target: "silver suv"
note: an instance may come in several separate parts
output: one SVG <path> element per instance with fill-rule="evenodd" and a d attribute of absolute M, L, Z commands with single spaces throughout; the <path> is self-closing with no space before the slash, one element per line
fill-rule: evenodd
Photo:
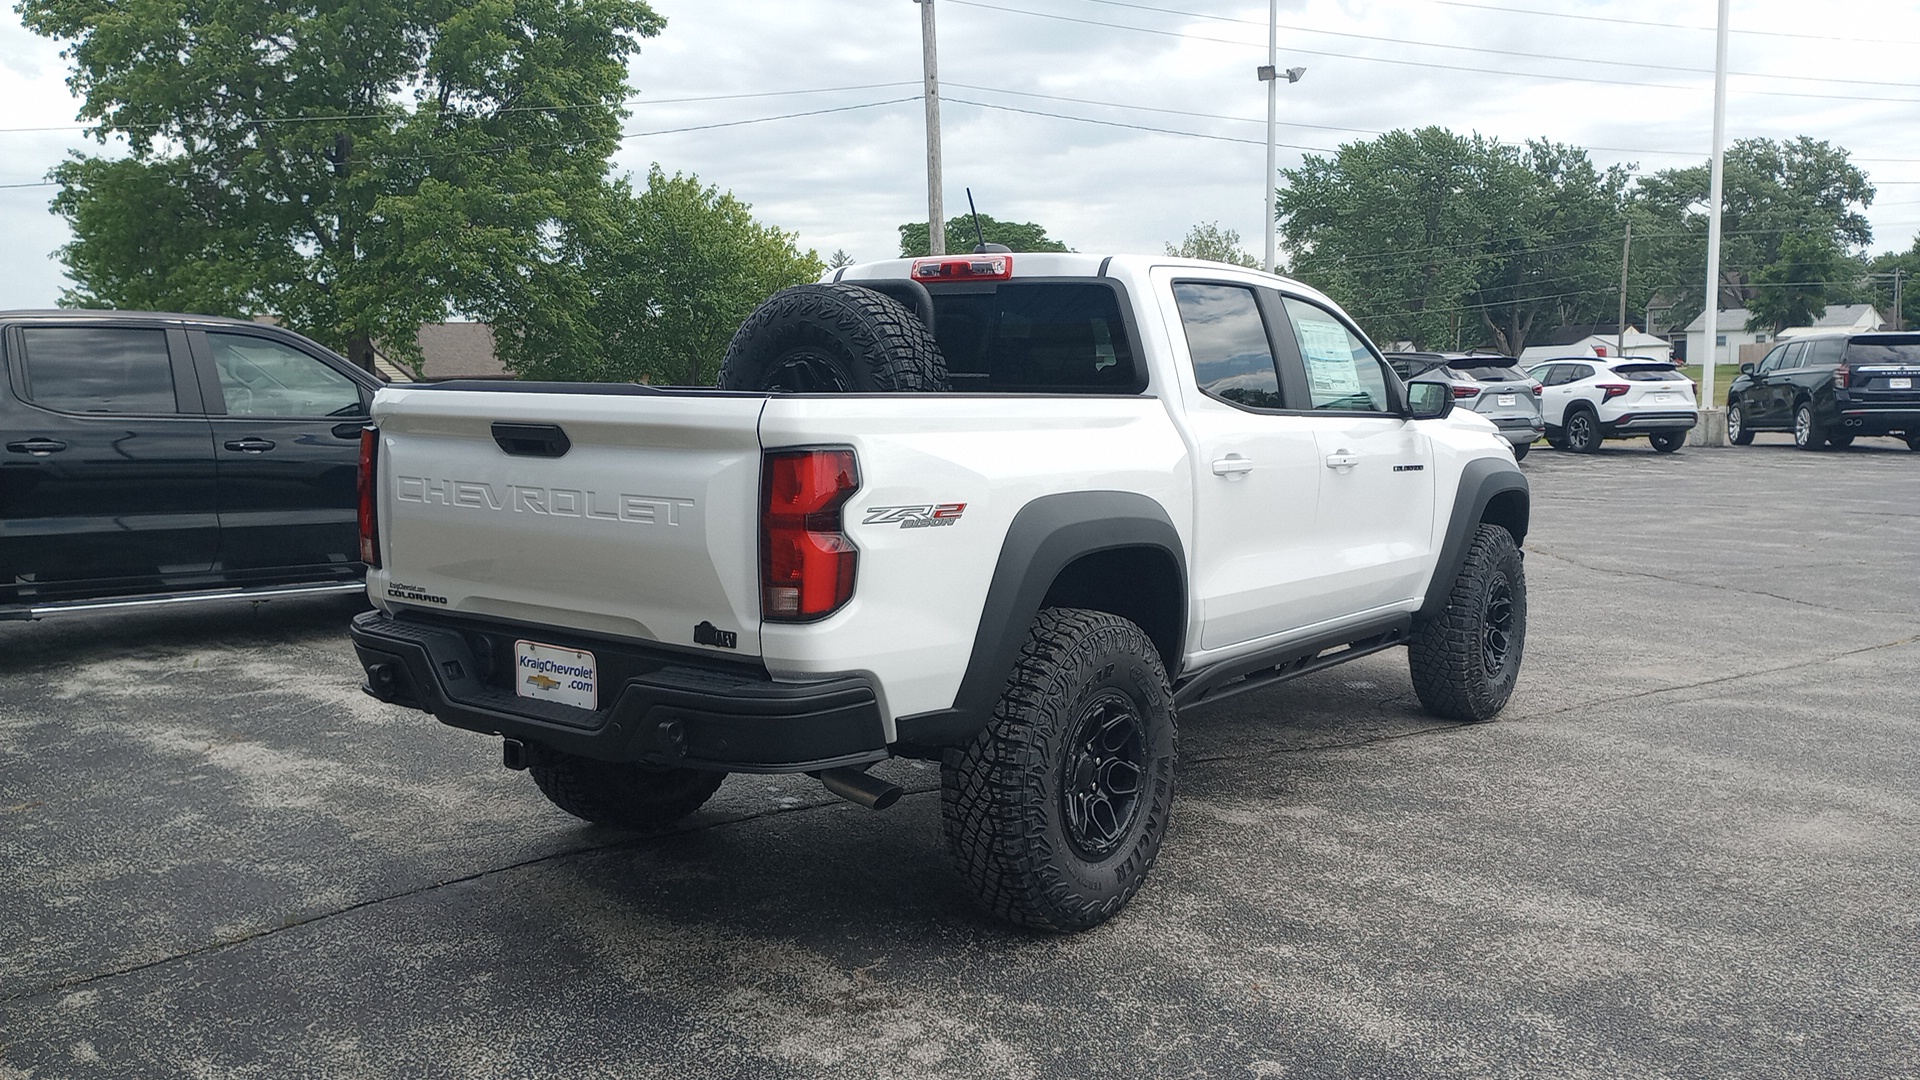
<path fill-rule="evenodd" d="M 1496 354 L 1404 352 L 1385 354 L 1385 358 L 1405 382 L 1420 376 L 1443 379 L 1452 389 L 1456 408 L 1470 409 L 1494 422 L 1511 444 L 1515 460 L 1524 458 L 1532 443 L 1545 432 L 1540 406 L 1541 384 L 1521 371 L 1515 359 Z"/>

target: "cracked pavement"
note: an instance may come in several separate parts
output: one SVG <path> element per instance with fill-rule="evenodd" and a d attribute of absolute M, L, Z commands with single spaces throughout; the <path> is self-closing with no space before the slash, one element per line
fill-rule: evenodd
<path fill-rule="evenodd" d="M 881 767 L 911 793 L 883 814 L 840 803 L 807 778 L 736 776 L 680 830 L 654 838 L 582 825 L 548 805 L 525 776 L 499 769 L 497 744 L 364 698 L 343 626 L 355 605 L 309 601 L 0 625 L 0 1077 L 252 1077 L 1334 1077 L 1914 1077 L 1920 1062 L 1920 458 L 1891 440 L 1862 439 L 1851 452 L 1806 454 L 1766 435 L 1754 447 L 1658 455 L 1631 441 L 1586 458 L 1541 449 L 1523 463 L 1535 486 L 1526 664 L 1517 695 L 1497 723 L 1463 727 L 1421 715 L 1396 650 L 1186 714 L 1174 821 L 1153 880 L 1120 918 L 1077 938 L 1038 936 L 1001 927 L 973 910 L 941 848 L 936 769 L 908 761 Z"/>

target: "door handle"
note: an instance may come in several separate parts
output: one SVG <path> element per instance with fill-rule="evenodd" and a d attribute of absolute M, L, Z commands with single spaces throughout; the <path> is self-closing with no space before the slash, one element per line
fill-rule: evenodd
<path fill-rule="evenodd" d="M 1347 468 L 1355 465 L 1361 460 L 1359 456 L 1344 450 L 1328 455 L 1325 460 L 1327 467 L 1335 469 Z"/>
<path fill-rule="evenodd" d="M 41 437 L 8 443 L 7 448 L 10 452 L 30 454 L 39 457 L 44 457 L 67 449 L 67 444 L 62 441 Z"/>
<path fill-rule="evenodd" d="M 1216 475 L 1226 477 L 1237 477 L 1249 472 L 1255 467 L 1253 461 L 1235 454 L 1231 454 L 1226 457 L 1212 462 L 1212 472 Z"/>
<path fill-rule="evenodd" d="M 233 451 L 252 454 L 259 454 L 272 450 L 276 445 L 273 441 L 257 437 L 245 438 L 227 441 L 224 445 L 226 449 Z"/>

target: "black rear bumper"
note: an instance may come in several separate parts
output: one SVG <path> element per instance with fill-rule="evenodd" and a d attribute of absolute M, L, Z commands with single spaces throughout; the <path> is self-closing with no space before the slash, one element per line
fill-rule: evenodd
<path fill-rule="evenodd" d="M 355 617 L 350 636 L 367 675 L 366 692 L 381 700 L 425 710 L 448 725 L 595 759 L 745 772 L 803 772 L 870 762 L 890 756 L 873 686 L 863 677 L 843 676 L 805 682 L 777 682 L 744 665 L 709 665 L 684 655 L 621 642 L 580 639 L 535 629 L 540 640 L 594 650 L 602 665 L 630 672 L 619 682 L 603 680 L 611 703 L 592 711 L 522 697 L 487 680 L 487 641 L 526 635 L 511 627 L 402 620 L 374 610 Z"/>
<path fill-rule="evenodd" d="M 1866 407 L 1858 403 L 1842 403 L 1836 411 L 1835 419 L 1827 421 L 1830 433 L 1848 435 L 1887 435 L 1895 433 L 1910 434 L 1920 432 L 1920 405 Z"/>

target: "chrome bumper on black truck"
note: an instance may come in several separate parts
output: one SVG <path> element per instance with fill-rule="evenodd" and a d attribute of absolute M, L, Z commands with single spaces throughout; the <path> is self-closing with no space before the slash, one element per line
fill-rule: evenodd
<path fill-rule="evenodd" d="M 543 748 L 595 759 L 744 772 L 809 772 L 882 760 L 889 754 L 873 685 L 864 677 L 840 676 L 805 682 L 777 682 L 749 664 L 711 664 L 696 656 L 605 639 L 569 635 L 487 622 L 437 618 L 430 622 L 401 619 L 374 610 L 355 617 L 350 634 L 368 680 L 362 689 L 382 701 L 423 709 L 448 725 L 517 741 L 537 752 Z M 560 645 L 592 649 L 602 664 L 603 704 L 593 711 L 519 696 L 494 672 L 509 668 L 513 641 L 530 635 Z"/>

